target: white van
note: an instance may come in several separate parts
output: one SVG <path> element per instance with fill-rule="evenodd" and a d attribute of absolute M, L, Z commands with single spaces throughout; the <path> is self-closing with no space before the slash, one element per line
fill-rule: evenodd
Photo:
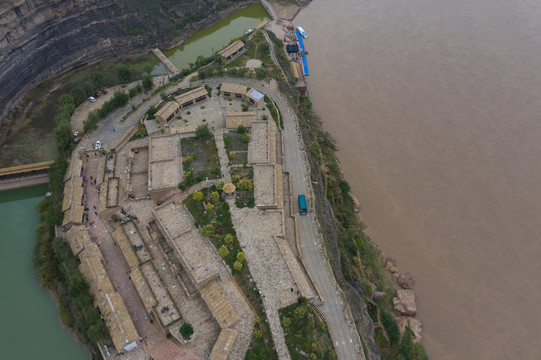
<path fill-rule="evenodd" d="M 94 103 L 95 101 L 96 103 L 96 98 L 92 96 L 91 95 L 88 99 L 89 101 Z"/>

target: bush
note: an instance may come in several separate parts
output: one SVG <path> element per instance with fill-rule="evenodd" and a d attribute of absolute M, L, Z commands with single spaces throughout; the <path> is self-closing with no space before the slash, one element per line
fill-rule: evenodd
<path fill-rule="evenodd" d="M 118 80 L 122 83 L 127 83 L 131 81 L 132 77 L 131 70 L 125 65 L 119 65 L 119 67 L 117 69 L 117 74 Z"/>
<path fill-rule="evenodd" d="M 241 137 L 241 141 L 244 143 L 249 143 L 251 140 L 251 138 L 249 134 L 245 134 Z"/>
<path fill-rule="evenodd" d="M 219 193 L 215 191 L 213 192 L 212 192 L 210 196 L 210 200 L 215 204 L 219 201 L 220 197 Z"/>
<path fill-rule="evenodd" d="M 386 332 L 392 344 L 398 344 L 398 343 L 400 339 L 400 331 L 396 322 L 392 315 L 385 311 L 381 311 L 381 319 Z"/>
<path fill-rule="evenodd" d="M 189 323 L 185 323 L 179 328 L 179 332 L 184 339 L 190 339 L 194 332 L 193 326 Z"/>
<path fill-rule="evenodd" d="M 243 266 L 243 263 L 239 261 L 235 261 L 233 265 L 233 269 L 236 271 L 241 271 Z"/>
<path fill-rule="evenodd" d="M 239 124 L 236 129 L 237 133 L 241 134 L 245 134 L 247 131 L 247 129 L 241 124 Z"/>
<path fill-rule="evenodd" d="M 254 331 L 254 338 L 259 341 L 260 340 L 262 339 L 263 335 L 261 330 L 258 330 Z"/>
<path fill-rule="evenodd" d="M 202 201 L 204 196 L 202 192 L 198 191 L 195 191 L 193 195 L 192 196 L 193 200 L 196 202 L 200 202 Z"/>
<path fill-rule="evenodd" d="M 212 139 L 213 137 L 212 133 L 208 127 L 208 126 L 206 123 L 205 125 L 201 125 L 197 127 L 196 132 L 196 138 L 197 138 L 203 141 L 207 141 Z"/>
<path fill-rule="evenodd" d="M 218 250 L 218 254 L 223 258 L 227 257 L 229 255 L 229 251 L 225 245 L 222 245 Z"/>

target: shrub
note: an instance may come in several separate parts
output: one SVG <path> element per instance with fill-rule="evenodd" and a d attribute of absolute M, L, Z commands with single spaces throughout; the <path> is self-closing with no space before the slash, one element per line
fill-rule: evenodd
<path fill-rule="evenodd" d="M 254 338 L 259 341 L 260 340 L 262 339 L 263 335 L 261 330 L 258 330 L 254 331 Z"/>
<path fill-rule="evenodd" d="M 185 323 L 179 328 L 179 332 L 184 339 L 190 339 L 194 332 L 193 327 L 190 323 Z"/>
<path fill-rule="evenodd" d="M 237 261 L 242 262 L 240 263 L 244 263 L 246 261 L 246 257 L 244 253 L 241 251 L 242 252 L 238 252 L 236 257 Z"/>
<path fill-rule="evenodd" d="M 218 250 L 218 254 L 223 258 L 227 257 L 229 255 L 229 251 L 225 245 L 222 245 Z"/>
<path fill-rule="evenodd" d="M 244 134 L 241 139 L 242 142 L 245 143 L 249 143 L 251 140 L 251 138 L 249 134 Z"/>
<path fill-rule="evenodd" d="M 221 181 L 216 185 L 216 190 L 218 191 L 222 191 L 223 189 L 223 185 L 224 187 L 225 183 L 223 180 Z"/>
<path fill-rule="evenodd" d="M 219 193 L 215 191 L 210 194 L 210 200 L 215 204 L 219 201 L 220 197 Z"/>
<path fill-rule="evenodd" d="M 235 261 L 233 265 L 233 269 L 236 271 L 238 271 L 242 270 L 243 264 L 243 263 L 239 261 Z"/>
<path fill-rule="evenodd" d="M 229 245 L 233 243 L 234 239 L 234 236 L 233 235 L 228 233 L 224 238 L 225 243 Z"/>
<path fill-rule="evenodd" d="M 197 138 L 203 141 L 211 140 L 213 137 L 212 133 L 209 129 L 207 124 L 203 125 L 201 125 L 197 127 L 196 132 L 196 138 Z"/>
<path fill-rule="evenodd" d="M 120 65 L 117 69 L 117 76 L 120 82 L 122 83 L 126 83 L 131 81 L 132 76 L 131 71 L 128 67 L 124 65 Z"/>
<path fill-rule="evenodd" d="M 247 131 L 247 129 L 241 124 L 240 123 L 237 127 L 236 132 L 240 134 L 245 134 Z"/>
<path fill-rule="evenodd" d="M 206 204 L 205 209 L 208 213 L 209 212 L 213 209 L 213 206 L 210 202 Z"/>
<path fill-rule="evenodd" d="M 399 342 L 400 338 L 400 331 L 396 322 L 392 315 L 385 311 L 382 311 L 381 315 L 381 319 L 386 332 L 391 342 L 392 343 L 396 344 Z"/>
<path fill-rule="evenodd" d="M 204 196 L 202 192 L 198 191 L 195 191 L 193 195 L 192 196 L 193 200 L 196 202 L 200 202 L 202 201 Z"/>

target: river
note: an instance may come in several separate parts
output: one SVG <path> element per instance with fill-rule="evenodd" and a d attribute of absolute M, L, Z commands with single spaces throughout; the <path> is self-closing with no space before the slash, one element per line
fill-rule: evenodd
<path fill-rule="evenodd" d="M 368 226 L 367 232 L 383 249 L 386 255 L 397 258 L 401 272 L 412 272 L 417 281 L 416 290 L 419 318 L 424 324 L 424 343 L 431 359 L 540 359 L 541 341 L 533 337 L 541 330 L 541 313 L 536 310 L 541 293 L 537 282 L 541 274 L 541 243 L 538 239 L 541 227 L 541 120 L 541 74 L 538 68 L 541 61 L 541 5 L 533 0 L 460 0 L 454 1 L 432 0 L 393 1 L 315 0 L 294 20 L 310 34 L 306 43 L 311 75 L 307 85 L 316 111 L 322 116 L 325 127 L 337 141 L 341 149 L 338 153 L 344 172 L 362 206 L 361 213 Z"/>
<path fill-rule="evenodd" d="M 46 185 L 0 193 L 0 226 L 2 233 L 0 240 L 0 287 L 2 291 L 0 298 L 0 316 L 2 323 L 0 330 L 0 347 L 3 359 L 20 360 L 36 359 L 45 360 L 85 360 L 90 358 L 86 348 L 77 342 L 74 336 L 61 325 L 56 304 L 52 297 L 42 290 L 36 277 L 32 259 L 32 254 L 35 242 L 35 231 L 37 224 L 37 211 L 33 208 L 42 198 L 47 189 Z"/>

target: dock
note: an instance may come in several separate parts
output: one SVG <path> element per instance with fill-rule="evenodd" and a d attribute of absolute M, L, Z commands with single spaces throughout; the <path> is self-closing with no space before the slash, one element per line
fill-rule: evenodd
<path fill-rule="evenodd" d="M 302 66 L 303 70 L 305 76 L 309 76 L 309 71 L 306 57 L 305 48 L 302 38 L 301 34 L 297 31 L 295 32 L 297 39 L 297 41 L 301 50 L 300 53 L 302 62 Z"/>
<path fill-rule="evenodd" d="M 173 74 L 179 71 L 177 67 L 157 48 L 156 48 L 152 50 L 152 51 L 165 66 L 169 73 Z"/>

